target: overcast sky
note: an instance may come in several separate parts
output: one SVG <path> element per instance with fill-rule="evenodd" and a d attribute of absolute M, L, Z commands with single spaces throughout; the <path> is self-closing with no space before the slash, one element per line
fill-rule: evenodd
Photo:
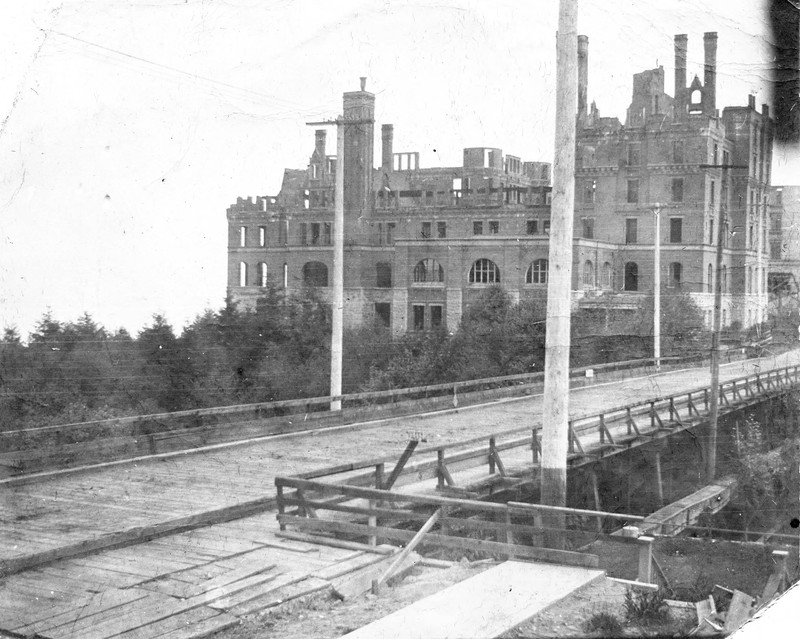
<path fill-rule="evenodd" d="M 0 26 L 0 326 L 16 326 L 24 338 L 48 307 L 57 319 L 70 322 L 86 311 L 109 330 L 124 326 L 135 335 L 155 313 L 164 313 L 178 331 L 202 310 L 222 306 L 226 283 L 226 208 L 239 196 L 276 194 L 285 167 L 304 168 L 313 149 L 313 130 L 304 123 L 340 113 L 342 92 L 357 90 L 359 76 L 368 76 L 367 89 L 376 94 L 376 120 L 395 124 L 395 151 L 419 151 L 421 166 L 460 165 L 463 146 L 495 146 L 526 160 L 553 161 L 556 0 L 511 1 L 391 0 L 382 1 L 156 0 L 30 0 L 5 4 Z M 703 31 L 719 31 L 718 107 L 747 104 L 747 95 L 756 92 L 758 104 L 768 101 L 769 34 L 760 0 L 582 1 L 578 29 L 589 36 L 589 100 L 595 100 L 602 115 L 625 117 L 634 73 L 663 64 L 668 94 L 673 92 L 673 35 L 689 34 L 689 79 L 703 71 Z M 774 162 L 774 183 L 797 183 L 798 179 L 779 153 Z"/>

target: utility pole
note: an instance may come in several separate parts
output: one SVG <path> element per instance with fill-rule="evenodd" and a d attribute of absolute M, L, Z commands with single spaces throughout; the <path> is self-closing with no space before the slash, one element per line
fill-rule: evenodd
<path fill-rule="evenodd" d="M 566 506 L 568 438 L 570 327 L 572 276 L 572 245 L 574 204 L 578 51 L 577 28 L 578 0 L 559 0 L 557 47 L 555 159 L 553 174 L 553 194 L 551 208 L 551 231 L 549 245 L 549 270 L 547 296 L 545 374 L 543 412 L 541 480 L 541 502 L 546 505 Z M 550 522 L 552 528 L 563 528 L 563 513 L 558 520 Z M 558 543 L 557 537 L 551 540 Z"/>
<path fill-rule="evenodd" d="M 710 367 L 711 379 L 709 411 L 709 423 L 706 441 L 706 480 L 709 484 L 714 480 L 716 472 L 716 457 L 719 405 L 719 348 L 721 324 L 722 289 L 722 268 L 724 241 L 727 230 L 727 203 L 720 197 L 720 218 L 717 231 L 717 241 L 715 267 L 714 309 Z M 727 187 L 728 169 L 735 168 L 747 169 L 748 165 L 700 164 L 700 169 L 719 168 L 723 170 L 723 181 L 726 185 L 726 192 L 730 192 Z"/>
<path fill-rule="evenodd" d="M 345 126 L 350 125 L 371 124 L 374 120 L 360 120 L 347 118 L 341 116 L 336 119 L 318 122 L 307 122 L 307 126 L 322 126 L 337 125 L 337 147 L 335 188 L 334 197 L 335 201 L 333 235 L 332 314 L 331 356 L 330 379 L 330 411 L 341 410 L 343 354 L 344 258 L 344 144 Z"/>
<path fill-rule="evenodd" d="M 656 203 L 650 206 L 655 218 L 654 239 L 654 296 L 653 307 L 654 311 L 653 324 L 653 351 L 654 365 L 656 372 L 660 372 L 661 354 L 661 328 L 660 324 L 661 302 L 661 282 L 660 259 L 660 214 L 662 207 L 661 203 Z"/>

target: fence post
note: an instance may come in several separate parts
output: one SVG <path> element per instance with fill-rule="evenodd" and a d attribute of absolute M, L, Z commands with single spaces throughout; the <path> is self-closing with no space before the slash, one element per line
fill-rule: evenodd
<path fill-rule="evenodd" d="M 645 583 L 653 583 L 652 579 L 653 575 L 652 565 L 653 561 L 652 551 L 654 538 L 647 536 L 642 536 L 637 539 L 639 546 L 639 551 L 638 572 L 637 581 Z"/>
<path fill-rule="evenodd" d="M 458 407 L 458 406 L 457 385 L 455 383 L 453 386 L 453 408 Z"/>
<path fill-rule="evenodd" d="M 285 508 L 283 490 L 283 485 L 276 483 L 277 495 L 277 504 L 279 516 L 285 514 Z M 279 525 L 280 531 L 286 531 L 286 525 L 282 520 Z"/>
<path fill-rule="evenodd" d="M 496 470 L 495 457 L 494 457 L 496 441 L 495 442 L 495 437 L 490 437 L 489 442 L 489 474 L 495 474 Z"/>

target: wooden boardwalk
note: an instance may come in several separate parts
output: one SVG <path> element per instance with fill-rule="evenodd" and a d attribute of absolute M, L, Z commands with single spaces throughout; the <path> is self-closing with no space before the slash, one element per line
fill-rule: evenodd
<path fill-rule="evenodd" d="M 541 397 L 531 397 L 375 425 L 277 437 L 264 441 L 130 463 L 120 463 L 76 473 L 60 473 L 35 481 L 6 481 L 0 484 L 0 559 L 5 567 L 22 568 L 28 560 L 34 567 L 0 579 L 0 630 L 58 638 L 65 637 L 198 637 L 239 622 L 239 616 L 275 605 L 281 600 L 328 587 L 332 576 L 376 560 L 376 555 L 311 545 L 276 537 L 277 525 L 273 511 L 241 519 L 243 513 L 271 508 L 275 476 L 299 473 L 363 454 L 399 456 L 407 443 L 409 431 L 422 431 L 435 443 L 452 442 L 538 421 Z M 572 390 L 572 415 L 579 416 L 647 397 L 659 396 L 708 383 L 707 370 L 688 370 Z M 770 362 L 739 362 L 723 368 L 723 380 L 794 363 L 800 358 L 792 352 Z M 227 517 L 239 519 L 146 541 L 150 537 Z M 124 547 L 97 552 L 91 550 L 117 544 Z M 58 556 L 83 555 L 54 562 Z"/>
<path fill-rule="evenodd" d="M 24 566 L 26 559 L 33 557 L 32 564 L 58 557 L 60 550 L 67 549 L 67 555 L 159 534 L 185 526 L 209 523 L 268 509 L 273 503 L 275 476 L 296 474 L 361 456 L 399 456 L 407 443 L 409 431 L 424 431 L 430 443 L 446 444 L 513 427 L 538 424 L 541 411 L 540 395 L 386 422 L 296 435 L 285 435 L 255 442 L 131 462 L 116 463 L 82 472 L 63 472 L 33 481 L 3 480 L 0 484 L 0 574 Z M 661 396 L 708 383 L 708 370 L 690 369 L 571 390 L 571 415 L 577 417 L 648 397 Z M 721 381 L 800 362 L 800 353 L 794 351 L 769 360 L 747 360 L 722 367 Z"/>

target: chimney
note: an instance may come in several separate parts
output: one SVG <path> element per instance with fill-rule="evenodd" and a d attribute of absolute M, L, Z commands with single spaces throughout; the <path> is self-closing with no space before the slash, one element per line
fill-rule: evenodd
<path fill-rule="evenodd" d="M 391 171 L 393 167 L 393 124 L 383 124 L 381 128 L 382 138 L 382 159 L 381 166 L 384 171 Z"/>
<path fill-rule="evenodd" d="M 703 110 L 706 115 L 714 116 L 716 109 L 716 77 L 717 55 L 717 32 L 705 32 L 704 37 L 705 60 L 703 100 Z"/>
<path fill-rule="evenodd" d="M 578 35 L 578 118 L 581 123 L 585 120 L 587 113 L 587 98 L 588 76 L 588 37 L 584 35 Z"/>
<path fill-rule="evenodd" d="M 756 108 L 756 102 L 755 95 L 752 94 L 748 96 L 748 107 L 751 109 L 755 110 Z"/>
<path fill-rule="evenodd" d="M 674 96 L 677 107 L 676 112 L 680 113 L 684 112 L 686 86 L 687 59 L 688 37 L 685 33 L 674 36 L 675 64 L 675 85 Z"/>
<path fill-rule="evenodd" d="M 323 129 L 319 129 L 315 131 L 315 149 L 316 153 L 320 159 L 324 160 L 325 156 L 326 148 L 326 131 Z"/>
<path fill-rule="evenodd" d="M 766 118 L 767 116 L 768 119 L 770 110 L 769 109 L 769 105 L 763 102 L 762 107 L 762 113 Z"/>

